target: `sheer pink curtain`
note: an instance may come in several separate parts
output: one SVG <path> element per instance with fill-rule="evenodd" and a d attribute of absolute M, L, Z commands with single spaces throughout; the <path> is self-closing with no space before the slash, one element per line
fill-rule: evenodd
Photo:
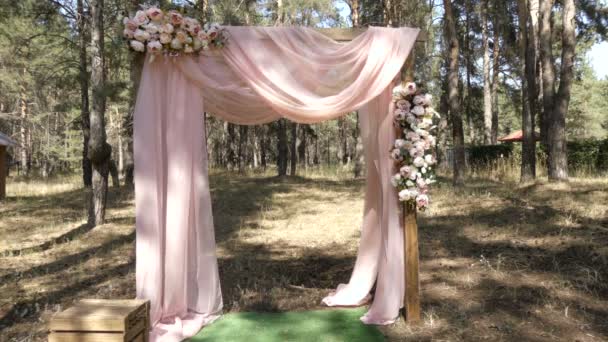
<path fill-rule="evenodd" d="M 161 57 L 145 65 L 135 111 L 134 131 L 136 203 L 137 257 L 136 265 L 137 297 L 151 300 L 152 339 L 156 341 L 178 341 L 193 335 L 203 326 L 221 315 L 222 301 L 215 249 L 215 241 L 208 182 L 205 137 L 202 113 L 207 111 L 228 121 L 243 124 L 259 124 L 285 117 L 297 122 L 312 123 L 332 119 L 359 108 L 368 172 L 361 243 L 354 271 L 349 284 L 342 285 L 323 301 L 328 305 L 358 305 L 365 301 L 373 284 L 377 283 L 373 302 L 368 313 L 362 319 L 365 323 L 388 324 L 397 317 L 403 293 L 403 252 L 396 194 L 389 181 L 393 171 L 388 153 L 394 139 L 390 109 L 392 81 L 399 72 L 416 39 L 418 29 L 371 28 L 348 44 L 339 44 L 312 30 L 303 28 L 228 27 L 229 42 L 223 50 L 198 57 Z"/>

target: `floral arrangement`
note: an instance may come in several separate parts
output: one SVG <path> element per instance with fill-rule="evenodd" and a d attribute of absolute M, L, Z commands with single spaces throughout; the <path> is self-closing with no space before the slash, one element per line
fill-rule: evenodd
<path fill-rule="evenodd" d="M 396 162 L 399 172 L 392 177 L 392 184 L 399 190 L 399 201 L 414 203 L 419 210 L 425 210 L 429 205 L 429 198 L 428 193 L 429 185 L 435 182 L 434 166 L 436 162 L 436 158 L 432 150 L 436 145 L 436 138 L 430 133 L 437 127 L 433 125 L 433 117 L 438 115 L 431 107 L 432 98 L 431 94 L 424 94 L 418 90 L 415 83 L 408 83 L 393 88 L 393 107 L 394 123 L 399 132 L 399 136 L 391 152 L 391 156 Z"/>
<path fill-rule="evenodd" d="M 206 24 L 202 27 L 196 19 L 185 17 L 180 13 L 172 10 L 165 13 L 157 7 L 144 7 L 131 18 L 127 17 L 122 21 L 125 27 L 123 35 L 128 41 L 129 48 L 138 52 L 148 52 L 153 60 L 156 55 L 163 54 L 176 56 L 182 53 L 189 54 L 194 53 L 214 47 L 219 48 L 225 45 L 227 38 L 226 30 L 215 24 Z"/>

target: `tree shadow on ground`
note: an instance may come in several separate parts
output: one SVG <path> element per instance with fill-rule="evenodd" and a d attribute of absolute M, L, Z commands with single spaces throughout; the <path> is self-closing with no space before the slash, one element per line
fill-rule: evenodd
<path fill-rule="evenodd" d="M 497 186 L 493 194 L 499 196 L 505 204 L 497 208 L 476 208 L 469 213 L 443 215 L 424 217 L 420 219 L 422 296 L 427 331 L 417 330 L 406 334 L 405 329 L 386 329 L 390 340 L 397 340 L 408 337 L 422 340 L 452 336 L 452 339 L 465 341 L 486 339 L 516 341 L 600 341 L 608 338 L 608 285 L 605 278 L 608 273 L 608 251 L 604 248 L 608 243 L 608 232 L 605 219 L 588 217 L 572 212 L 566 213 L 539 199 L 526 197 L 528 189 L 503 191 Z M 576 197 L 588 189 L 574 190 L 570 189 L 560 190 L 551 189 L 542 195 L 547 197 L 566 196 Z M 564 224 L 562 218 L 566 214 L 578 224 L 575 229 Z M 459 190 L 465 197 L 477 190 L 474 186 Z"/>

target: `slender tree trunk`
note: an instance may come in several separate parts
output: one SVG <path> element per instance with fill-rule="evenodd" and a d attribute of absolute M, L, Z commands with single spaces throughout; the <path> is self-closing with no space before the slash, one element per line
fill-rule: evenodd
<path fill-rule="evenodd" d="M 292 122 L 290 126 L 291 126 L 291 131 L 290 154 L 290 173 L 291 177 L 296 175 L 297 167 L 297 132 L 298 124 L 294 122 Z"/>
<path fill-rule="evenodd" d="M 298 155 L 298 160 L 301 167 L 306 168 L 307 164 L 306 154 L 307 150 L 307 130 L 309 129 L 309 125 L 303 124 L 298 126 L 300 126 L 300 134 L 299 141 L 297 145 Z"/>
<path fill-rule="evenodd" d="M 235 152 L 236 140 L 236 136 L 235 125 L 231 123 L 226 123 L 225 128 L 227 131 L 226 152 L 227 162 L 227 168 L 231 170 L 238 166 L 237 153 Z"/>
<path fill-rule="evenodd" d="M 490 75 L 490 49 L 489 44 L 488 21 L 488 0 L 481 1 L 482 27 L 483 62 L 483 82 L 484 126 L 484 144 L 492 144 L 492 93 Z"/>
<path fill-rule="evenodd" d="M 540 0 L 539 44 L 542 69 L 543 110 L 543 114 L 541 122 L 541 140 L 544 146 L 548 149 L 548 123 L 553 120 L 551 117 L 553 112 L 555 93 L 555 77 L 554 60 L 552 52 L 553 43 L 552 40 L 552 11 L 554 0 Z"/>
<path fill-rule="evenodd" d="M 91 19 L 91 72 L 92 98 L 92 109 L 90 115 L 90 122 L 91 132 L 89 144 L 89 155 L 92 165 L 92 192 L 89 210 L 89 223 L 96 226 L 104 223 L 107 197 L 109 164 L 111 153 L 111 147 L 106 140 L 105 122 L 104 118 L 106 106 L 106 97 L 104 92 L 105 84 L 104 55 L 104 41 L 103 14 L 104 0 L 89 0 Z"/>
<path fill-rule="evenodd" d="M 287 122 L 285 119 L 281 119 L 277 122 L 278 126 L 277 148 L 278 154 L 277 162 L 278 172 L 278 176 L 282 177 L 287 175 L 287 161 L 288 157 L 287 136 Z"/>
<path fill-rule="evenodd" d="M 354 177 L 356 178 L 360 177 L 362 172 L 364 163 L 363 144 L 360 132 L 360 120 L 359 113 L 357 110 L 356 117 L 356 126 L 353 131 L 353 138 L 355 142 L 354 155 Z M 360 25 L 360 0 L 350 0 L 351 14 L 351 20 L 354 28 L 358 28 Z M 315 156 L 318 162 L 317 152 L 315 149 Z M 318 150 L 318 142 L 314 148 Z M 314 157 L 313 162 L 314 164 Z"/>
<path fill-rule="evenodd" d="M 21 144 L 20 149 L 20 162 L 21 168 L 24 174 L 28 176 L 30 169 L 29 157 L 29 153 L 28 130 L 28 107 L 25 82 L 26 73 L 26 69 L 23 69 L 23 80 L 20 86 L 20 131 L 20 140 Z"/>
<path fill-rule="evenodd" d="M 129 97 L 129 110 L 125 114 L 122 126 L 124 130 L 120 133 L 123 135 L 124 149 L 124 182 L 126 186 L 133 186 L 134 180 L 134 171 L 133 140 L 133 118 L 136 100 L 141 78 L 141 74 L 143 69 L 145 58 L 143 54 L 131 52 L 130 55 L 130 77 L 131 85 Z M 130 0 L 129 5 L 129 11 L 132 15 L 139 9 L 139 5 L 143 2 L 140 0 Z"/>
<path fill-rule="evenodd" d="M 466 91 L 463 98 L 466 119 L 467 123 L 469 143 L 471 144 L 475 144 L 475 128 L 472 107 L 471 103 L 473 98 L 471 77 L 473 72 L 473 63 L 471 59 L 471 55 L 473 50 L 471 46 L 470 21 L 470 15 L 473 11 L 471 4 L 471 0 L 465 0 L 465 31 L 466 33 L 464 39 L 464 58 L 466 73 Z"/>
<path fill-rule="evenodd" d="M 87 45 L 88 43 L 86 31 L 86 16 L 85 16 L 83 0 L 77 0 L 77 15 L 78 13 L 77 23 L 79 38 L 79 77 L 81 101 L 81 107 L 80 111 L 81 115 L 81 127 L 83 135 L 82 169 L 83 171 L 83 183 L 85 187 L 91 187 L 92 183 L 92 173 L 91 162 L 88 156 L 88 147 L 90 135 L 89 106 L 89 76 L 87 70 Z"/>
<path fill-rule="evenodd" d="M 575 20 L 576 8 L 573 0 L 563 0 L 562 27 L 562 48 L 561 63 L 560 82 L 556 100 L 551 118 L 547 128 L 548 138 L 548 172 L 549 180 L 554 181 L 568 181 L 568 176 L 566 133 L 566 123 L 565 119 L 567 114 L 571 95 L 571 89 L 574 76 L 574 71 L 576 40 L 576 35 Z"/>
<path fill-rule="evenodd" d="M 453 168 L 453 185 L 464 185 L 465 165 L 464 135 L 460 105 L 459 89 L 459 44 L 457 36 L 456 24 L 452 8 L 451 0 L 444 0 L 445 22 L 446 39 L 449 45 L 448 94 L 449 111 L 452 124 L 453 146 L 454 155 Z"/>
<path fill-rule="evenodd" d="M 496 25 L 494 29 L 493 62 L 492 83 L 492 123 L 491 144 L 497 144 L 498 134 L 498 119 L 499 115 L 498 100 L 499 76 L 500 68 L 499 62 L 500 62 L 499 58 L 500 52 L 499 32 Z"/>
<path fill-rule="evenodd" d="M 534 126 L 534 114 L 530 106 L 530 98 L 535 100 L 535 96 L 529 96 L 529 92 L 532 91 L 529 86 L 529 81 L 527 77 L 529 73 L 529 66 L 535 62 L 529 60 L 530 55 L 527 51 L 528 45 L 528 9 L 526 0 L 518 0 L 519 38 L 519 67 L 521 83 L 522 107 L 522 128 L 523 132 L 522 147 L 521 182 L 527 182 L 535 179 L 535 149 Z"/>
<path fill-rule="evenodd" d="M 244 125 L 239 125 L 239 131 L 238 154 L 238 159 L 237 163 L 239 172 L 244 172 L 245 165 L 247 164 L 247 155 L 246 151 L 248 131 L 248 126 Z"/>

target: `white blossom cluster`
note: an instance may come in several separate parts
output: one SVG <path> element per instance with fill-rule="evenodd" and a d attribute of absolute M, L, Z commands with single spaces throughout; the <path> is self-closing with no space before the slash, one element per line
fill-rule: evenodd
<path fill-rule="evenodd" d="M 190 54 L 211 48 L 224 46 L 226 39 L 225 30 L 216 24 L 207 24 L 203 26 L 195 19 L 187 17 L 176 11 L 164 12 L 156 7 L 146 7 L 139 11 L 131 18 L 124 18 L 123 23 L 125 27 L 123 35 L 128 41 L 129 48 L 135 51 L 149 53 L 152 60 L 155 55 L 163 53 L 175 55 L 182 53 Z"/>
<path fill-rule="evenodd" d="M 431 132 L 437 128 L 433 124 L 433 119 L 436 114 L 431 107 L 432 97 L 428 94 L 424 94 L 419 91 L 415 83 L 408 83 L 393 88 L 393 111 L 395 127 L 399 130 L 400 137 L 396 140 L 390 155 L 395 161 L 399 171 L 392 178 L 392 184 L 399 190 L 399 200 L 405 202 L 414 201 L 419 210 L 425 210 L 429 205 L 429 198 L 428 193 L 429 185 L 435 182 L 434 166 L 437 161 L 432 149 L 436 146 L 436 138 Z"/>

